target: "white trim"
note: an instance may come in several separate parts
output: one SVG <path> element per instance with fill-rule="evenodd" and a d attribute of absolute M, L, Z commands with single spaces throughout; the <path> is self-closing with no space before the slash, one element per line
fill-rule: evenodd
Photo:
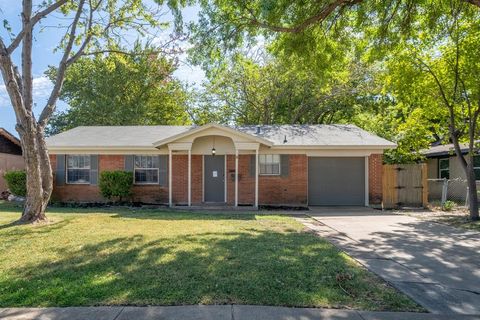
<path fill-rule="evenodd" d="M 172 150 L 169 149 L 168 167 L 168 175 L 169 193 L 169 207 L 172 207 L 173 205 L 172 192 Z"/>
<path fill-rule="evenodd" d="M 66 155 L 64 161 L 65 159 L 65 184 L 72 185 L 90 185 L 91 183 L 90 179 L 91 163 L 90 164 L 88 167 L 89 168 L 77 168 L 79 167 L 69 168 L 68 165 L 68 157 L 71 156 L 83 156 L 81 157 L 90 156 L 86 154 L 68 154 L 70 155 Z M 89 181 L 87 182 L 69 182 L 68 179 L 68 173 L 69 169 L 72 170 L 88 170 L 89 174 Z M 89 163 L 91 160 L 92 159 L 89 159 Z"/>
<path fill-rule="evenodd" d="M 267 155 L 275 156 L 273 155 L 278 156 L 278 173 L 263 173 L 259 172 L 258 174 L 261 176 L 281 176 L 281 155 L 279 154 L 259 154 L 258 157 L 259 157 L 258 162 L 260 158 L 260 156 L 269 156 Z M 273 162 L 272 165 L 274 164 Z"/>
<path fill-rule="evenodd" d="M 239 155 L 238 153 L 238 149 L 236 149 L 235 156 L 235 207 L 238 207 L 238 159 Z"/>
<path fill-rule="evenodd" d="M 202 155 L 202 203 L 205 203 L 205 155 Z"/>
<path fill-rule="evenodd" d="M 255 208 L 258 208 L 258 202 L 259 176 L 259 151 L 260 150 L 256 149 L 256 153 L 255 155 L 256 159 L 255 168 L 256 166 L 255 175 Z"/>
<path fill-rule="evenodd" d="M 191 150 L 188 150 L 188 206 L 191 206 Z"/>
<path fill-rule="evenodd" d="M 174 141 L 194 134 L 211 128 L 214 128 L 225 131 L 229 133 L 237 135 L 244 138 L 258 142 L 264 144 L 268 146 L 272 146 L 273 144 L 271 141 L 240 131 L 234 129 L 229 127 L 224 126 L 217 124 L 207 124 L 202 126 L 182 132 L 178 134 L 169 137 L 165 139 L 162 139 L 153 143 L 153 146 L 157 148 Z"/>
<path fill-rule="evenodd" d="M 227 156 L 225 153 L 224 158 L 224 202 L 227 203 L 227 170 Z"/>
<path fill-rule="evenodd" d="M 364 168 L 365 174 L 365 206 L 368 207 L 369 205 L 369 156 L 365 156 L 365 170 Z"/>

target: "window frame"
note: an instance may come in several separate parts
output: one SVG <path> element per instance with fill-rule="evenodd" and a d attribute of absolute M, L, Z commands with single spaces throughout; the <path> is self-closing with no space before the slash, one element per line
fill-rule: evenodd
<path fill-rule="evenodd" d="M 450 178 L 450 158 L 448 157 L 444 158 L 439 158 L 438 161 L 438 173 L 439 179 L 445 179 L 449 180 Z M 448 161 L 448 168 L 446 169 L 442 169 L 441 166 L 441 162 L 444 161 Z M 448 178 L 442 178 L 442 171 L 447 171 L 448 173 Z"/>
<path fill-rule="evenodd" d="M 134 155 L 133 160 L 133 184 L 136 185 L 159 185 L 160 183 L 160 171 L 159 164 L 157 168 L 147 168 L 137 167 L 136 164 L 136 158 L 139 157 L 144 157 L 148 158 L 148 157 L 152 158 L 152 164 L 154 163 L 153 158 L 158 156 L 156 155 Z M 137 170 L 148 171 L 156 171 L 157 173 L 157 181 L 155 182 L 137 182 L 136 179 L 136 172 Z M 141 159 L 140 162 L 141 164 Z"/>
<path fill-rule="evenodd" d="M 281 158 L 280 154 L 259 154 L 258 157 L 259 165 L 258 163 L 259 169 L 259 175 L 264 176 L 280 176 L 281 174 Z M 267 156 L 272 156 L 272 161 L 273 162 L 269 164 L 265 163 L 264 165 L 276 165 L 275 161 L 274 163 L 273 160 L 274 160 L 273 157 L 278 157 L 278 173 L 263 173 L 261 172 L 262 164 L 262 160 L 261 162 L 262 157 L 264 157 L 266 161 Z"/>
<path fill-rule="evenodd" d="M 474 155 L 473 158 L 473 169 L 475 174 L 475 170 L 480 170 L 480 166 L 475 166 L 475 158 L 480 158 L 480 155 Z M 480 179 L 475 178 L 477 179 L 476 180 L 476 181 L 480 181 Z M 476 173 L 475 176 L 475 177 L 477 177 Z"/>
<path fill-rule="evenodd" d="M 91 162 L 90 155 L 78 154 L 67 154 L 65 157 L 65 182 L 66 184 L 75 185 L 90 185 L 91 183 L 90 179 L 91 169 Z M 70 182 L 68 176 L 69 170 L 81 170 L 88 171 L 88 181 L 84 182 L 74 181 L 76 182 Z M 72 157 L 80 157 L 89 158 L 88 163 L 89 161 L 89 165 L 88 168 L 84 168 L 76 167 L 69 168 L 69 158 Z"/>

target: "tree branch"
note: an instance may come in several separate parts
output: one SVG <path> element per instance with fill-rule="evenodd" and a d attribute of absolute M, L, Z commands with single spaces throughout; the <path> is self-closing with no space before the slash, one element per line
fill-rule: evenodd
<path fill-rule="evenodd" d="M 60 0 L 43 10 L 36 13 L 30 20 L 28 24 L 29 25 L 24 26 L 23 28 L 8 47 L 7 50 L 8 54 L 10 54 L 16 49 L 23 39 L 24 38 L 24 34 L 26 30 L 25 28 L 29 29 L 33 29 L 33 26 L 37 23 L 43 18 L 60 7 L 65 4 L 69 0 Z"/>
<path fill-rule="evenodd" d="M 46 105 L 42 111 L 38 122 L 40 127 L 44 128 L 55 109 L 56 103 L 62 87 L 67 67 L 67 61 L 71 52 L 75 39 L 76 33 L 76 29 L 82 13 L 85 0 L 80 0 L 78 8 L 70 30 L 68 42 L 58 68 L 54 86 L 48 100 Z"/>
<path fill-rule="evenodd" d="M 32 7 L 32 0 L 23 0 L 22 17 L 23 32 L 21 60 L 22 66 L 22 95 L 25 109 L 29 112 L 31 112 L 33 105 L 32 86 L 33 88 L 32 65 L 32 47 L 33 37 L 31 21 Z"/>
<path fill-rule="evenodd" d="M 330 14 L 338 8 L 349 6 L 360 3 L 364 0 L 337 0 L 325 6 L 319 11 L 314 15 L 308 18 L 295 26 L 287 27 L 289 26 L 272 25 L 268 23 L 260 21 L 254 16 L 250 19 L 249 23 L 252 25 L 271 30 L 277 32 L 298 33 L 304 30 L 311 25 L 317 23 L 324 21 Z"/>

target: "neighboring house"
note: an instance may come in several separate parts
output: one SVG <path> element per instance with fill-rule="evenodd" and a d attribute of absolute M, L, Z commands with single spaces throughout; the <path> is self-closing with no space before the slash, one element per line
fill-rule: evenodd
<path fill-rule="evenodd" d="M 47 139 L 55 180 L 53 199 L 59 201 L 93 202 L 104 201 L 97 186 L 99 173 L 105 170 L 126 170 L 134 173 L 133 201 L 174 205 L 199 205 L 205 203 L 217 203 L 235 206 L 242 205 L 359 205 L 380 204 L 382 199 L 382 155 L 384 149 L 394 148 L 395 144 L 351 125 L 284 125 L 229 127 L 214 124 L 209 124 L 202 126 L 140 126 L 78 127 Z"/>
<path fill-rule="evenodd" d="M 8 189 L 6 185 L 3 177 L 5 172 L 11 170 L 24 169 L 24 161 L 22 155 L 22 150 L 20 140 L 14 136 L 6 130 L 0 127 L 0 193 Z"/>
<path fill-rule="evenodd" d="M 461 165 L 460 160 L 456 155 L 452 144 L 433 146 L 421 153 L 426 157 L 426 161 L 428 170 L 429 188 L 429 200 L 441 200 L 443 182 L 439 180 L 445 179 L 448 184 L 448 192 L 447 199 L 459 202 L 464 202 L 467 194 L 467 185 L 465 172 Z M 477 189 L 480 185 L 480 155 L 474 155 L 474 168 L 477 181 Z M 461 144 L 461 148 L 462 154 L 467 154 L 469 150 L 468 144 Z"/>

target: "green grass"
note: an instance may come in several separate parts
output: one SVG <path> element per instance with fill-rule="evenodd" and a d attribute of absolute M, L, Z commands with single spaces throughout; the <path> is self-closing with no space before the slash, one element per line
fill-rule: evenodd
<path fill-rule="evenodd" d="M 436 222 L 444 223 L 453 226 L 465 229 L 467 230 L 480 231 L 480 221 L 472 221 L 468 215 L 451 215 L 445 214 L 435 219 Z"/>
<path fill-rule="evenodd" d="M 156 210 L 50 208 L 47 216 L 53 221 L 47 225 L 12 225 L 19 216 L 20 208 L 0 202 L 0 307 L 45 306 L 227 304 L 225 303 L 348 308 L 371 310 L 422 310 L 419 306 L 367 271 L 327 242 L 303 230 L 303 226 L 290 217 L 270 215 L 185 213 Z"/>

